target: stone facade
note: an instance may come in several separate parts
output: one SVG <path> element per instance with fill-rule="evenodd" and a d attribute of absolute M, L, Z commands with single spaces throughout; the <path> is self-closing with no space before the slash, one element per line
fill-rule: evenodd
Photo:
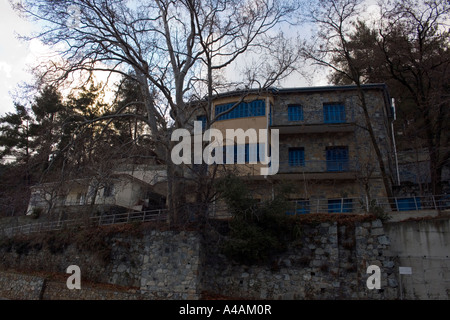
<path fill-rule="evenodd" d="M 276 265 L 268 266 L 260 265 L 248 266 L 232 263 L 218 253 L 209 254 L 203 278 L 204 290 L 212 292 L 221 292 L 226 295 L 257 299 L 394 299 L 398 297 L 395 269 L 395 260 L 389 250 L 389 240 L 384 234 L 384 230 L 381 221 L 376 220 L 372 222 L 361 222 L 354 225 L 339 225 L 335 222 L 303 227 L 301 239 L 298 244 L 293 244 L 286 253 L 280 256 Z M 381 289 L 368 290 L 366 283 L 368 278 L 367 269 L 368 265 L 378 265 L 381 270 Z"/>
<path fill-rule="evenodd" d="M 143 239 L 145 246 L 141 268 L 140 287 L 141 291 L 150 293 L 155 296 L 170 299 L 197 299 L 200 293 L 199 290 L 200 283 L 199 270 L 201 268 L 200 251 L 200 242 L 197 234 L 190 232 L 174 232 L 172 231 L 162 232 L 153 231 Z"/>
<path fill-rule="evenodd" d="M 76 265 L 80 267 L 82 280 L 135 288 L 147 298 L 156 299 L 198 299 L 200 293 L 198 272 L 200 264 L 200 240 L 195 232 L 155 231 L 150 231 L 140 236 L 134 235 L 117 234 L 105 237 L 104 242 L 97 251 L 86 250 L 74 244 L 69 244 L 57 247 L 38 245 L 34 241 L 31 245 L 26 239 L 19 239 L 13 244 L 3 244 L 0 249 L 1 256 L 0 269 L 7 270 L 19 270 L 27 272 L 47 272 L 63 274 L 69 265 Z M 57 296 L 60 291 L 56 285 L 56 289 L 46 294 L 50 297 Z M 73 292 L 68 295 L 76 297 L 77 293 Z M 0 290 L 5 287 L 2 282 Z"/>
<path fill-rule="evenodd" d="M 38 300 L 42 298 L 43 287 L 45 282 L 45 279 L 35 276 L 21 274 L 17 273 L 5 272 L 0 272 L 0 298 L 5 297 L 9 299 Z"/>
<path fill-rule="evenodd" d="M 385 197 L 387 193 L 383 184 L 379 167 L 369 134 L 366 130 L 367 126 L 356 87 L 334 87 L 310 88 L 303 90 L 296 90 L 280 91 L 274 100 L 271 128 L 280 130 L 280 174 L 274 176 L 272 180 L 294 180 L 299 183 L 298 198 L 305 198 L 305 189 L 307 198 L 321 198 L 324 194 L 327 198 L 340 197 L 358 198 L 365 197 L 367 192 L 366 185 L 369 186 L 370 197 Z M 370 119 L 383 159 L 388 175 L 394 175 L 394 169 L 392 143 L 392 134 L 390 130 L 390 103 L 386 91 L 381 87 L 369 87 L 363 87 Z M 326 147 L 348 147 L 348 174 L 341 172 L 332 175 L 326 172 Z M 323 106 L 327 103 L 339 103 L 345 106 L 345 123 L 329 124 L 324 123 L 324 115 Z M 305 166 L 297 169 L 288 166 L 288 150 L 295 147 L 304 147 L 305 161 Z M 303 121 L 288 121 L 288 105 L 300 105 L 303 109 Z M 303 173 L 295 177 L 289 177 L 297 173 Z"/>
<path fill-rule="evenodd" d="M 385 186 L 382 177 L 377 155 L 367 128 L 366 119 L 357 86 L 334 86 L 267 90 L 263 92 L 251 92 L 247 99 L 266 100 L 266 111 L 264 115 L 256 116 L 239 117 L 213 122 L 212 127 L 224 133 L 226 129 L 260 129 L 279 130 L 279 158 L 280 164 L 278 173 L 264 177 L 260 175 L 259 164 L 235 164 L 225 166 L 230 170 L 235 170 L 236 174 L 244 177 L 254 186 L 256 198 L 270 199 L 272 195 L 271 189 L 273 185 L 286 182 L 293 184 L 292 200 L 307 200 L 311 201 L 341 198 L 355 199 L 355 201 L 386 197 L 392 185 Z M 391 127 L 393 118 L 389 94 L 386 86 L 382 84 L 368 84 L 362 86 L 367 108 L 367 112 L 388 178 L 388 184 L 395 182 L 396 170 Z M 327 149 L 344 146 L 348 151 L 348 158 L 341 163 L 338 159 L 335 163 L 341 169 L 334 169 L 327 166 L 334 160 L 327 159 Z M 330 120 L 326 118 L 325 104 L 338 104 L 345 108 L 345 118 Z M 214 105 L 239 101 L 244 92 L 236 91 L 216 96 Z M 292 165 L 289 161 L 289 148 L 303 148 L 304 160 L 302 165 Z M 300 106 L 301 114 L 294 122 L 288 111 L 291 105 Z M 326 207 L 320 212 L 329 212 Z M 334 116 L 341 112 L 335 110 Z"/>
<path fill-rule="evenodd" d="M 241 265 L 230 261 L 220 253 L 218 241 L 211 235 L 202 238 L 197 232 L 179 231 L 147 231 L 142 237 L 120 234 L 112 236 L 107 240 L 112 249 L 107 263 L 96 254 L 80 251 L 73 244 L 61 251 L 50 252 L 42 248 L 32 248 L 25 253 L 18 254 L 16 247 L 0 248 L 2 257 L 1 268 L 65 273 L 67 266 L 77 263 L 81 270 L 81 290 L 70 290 L 65 287 L 65 283 L 48 280 L 46 284 L 44 278 L 26 276 L 22 279 L 10 273 L 0 273 L 0 297 L 23 299 L 195 299 L 202 298 L 202 292 L 242 298 L 273 299 L 398 299 L 395 258 L 389 252 L 390 243 L 384 232 L 383 225 L 379 220 L 346 224 L 327 222 L 302 226 L 300 239 L 294 243 L 270 265 Z M 369 290 L 366 285 L 368 265 L 378 265 L 381 269 L 381 289 Z M 93 281 L 111 284 L 130 289 L 124 290 L 102 289 L 94 288 L 89 285 Z M 30 263 L 29 268 L 23 268 Z"/>

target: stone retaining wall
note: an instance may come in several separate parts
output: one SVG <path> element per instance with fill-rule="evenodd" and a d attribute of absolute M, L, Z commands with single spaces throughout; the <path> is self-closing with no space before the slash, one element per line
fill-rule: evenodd
<path fill-rule="evenodd" d="M 65 282 L 59 281 L 47 281 L 42 296 L 42 300 L 141 300 L 146 299 L 149 297 L 140 293 L 139 290 L 131 289 L 126 292 L 112 289 L 104 289 L 82 284 L 81 289 L 77 289 L 69 290 L 67 287 Z"/>
<path fill-rule="evenodd" d="M 398 286 L 395 271 L 396 263 L 389 250 L 389 241 L 379 220 L 368 222 L 360 222 L 345 224 L 330 222 L 302 226 L 302 234 L 298 242 L 290 246 L 286 253 L 279 255 L 274 264 L 246 266 L 231 262 L 219 252 L 217 239 L 210 237 L 203 240 L 197 232 L 161 231 L 148 231 L 139 237 L 123 234 L 112 235 L 106 240 L 110 247 L 109 256 L 106 260 L 91 252 L 82 252 L 74 244 L 51 253 L 47 247 L 33 246 L 24 251 L 22 242 L 19 247 L 0 246 L 0 267 L 19 270 L 44 270 L 48 272 L 65 273 L 68 266 L 74 264 L 81 268 L 82 291 L 66 289 L 65 283 L 59 284 L 49 281 L 42 291 L 44 280 L 40 278 L 15 278 L 11 274 L 0 273 L 0 294 L 11 290 L 15 293 L 5 297 L 23 299 L 199 299 L 202 292 L 235 297 L 265 299 L 397 299 Z M 136 288 L 134 292 L 116 294 L 110 291 L 101 292 L 83 287 L 83 283 L 88 280 Z M 369 290 L 366 285 L 368 276 L 366 272 L 368 265 L 378 265 L 381 269 L 381 290 Z"/>
<path fill-rule="evenodd" d="M 19 273 L 0 272 L 0 297 L 5 298 L 16 300 L 16 299 L 31 300 L 38 300 L 42 298 L 43 288 L 45 282 L 44 278 L 29 275 L 17 274 Z"/>
<path fill-rule="evenodd" d="M 358 223 L 354 226 L 350 225 L 339 225 L 335 222 L 303 227 L 300 244 L 292 247 L 278 259 L 278 264 L 273 266 L 247 266 L 231 263 L 217 252 L 210 252 L 207 256 L 205 271 L 203 278 L 204 290 L 212 292 L 220 292 L 225 295 L 260 299 L 394 299 L 398 297 L 394 258 L 389 252 L 389 240 L 384 234 L 384 230 L 381 221 Z M 366 274 L 368 265 L 378 265 L 381 269 L 381 290 L 368 290 L 366 282 L 370 274 Z"/>

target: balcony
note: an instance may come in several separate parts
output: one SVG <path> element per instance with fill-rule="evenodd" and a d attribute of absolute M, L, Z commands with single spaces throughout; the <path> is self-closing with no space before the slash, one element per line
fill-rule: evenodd
<path fill-rule="evenodd" d="M 303 177 L 311 179 L 355 179 L 359 167 L 357 161 L 343 160 L 338 161 L 326 160 L 307 160 L 303 161 L 298 161 L 294 163 L 289 161 L 280 161 L 278 175 L 282 175 L 289 179 L 289 178 L 296 179 Z"/>
<path fill-rule="evenodd" d="M 274 112 L 269 116 L 270 128 L 273 129 L 278 129 L 280 134 L 316 133 L 354 132 L 356 127 L 354 110 L 335 115 L 329 116 L 322 111 L 309 111 L 305 110 L 301 114 L 293 116 L 290 112 Z"/>

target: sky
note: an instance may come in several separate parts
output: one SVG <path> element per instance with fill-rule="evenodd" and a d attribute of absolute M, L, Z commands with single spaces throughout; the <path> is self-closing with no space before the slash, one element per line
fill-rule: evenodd
<path fill-rule="evenodd" d="M 14 100 L 11 95 L 17 90 L 17 86 L 22 82 L 32 80 L 31 74 L 27 70 L 27 66 L 31 64 L 42 51 L 43 47 L 37 40 L 30 43 L 23 42 L 17 39 L 16 33 L 25 34 L 29 34 L 33 28 L 31 24 L 18 17 L 11 7 L 8 0 L 0 0 L 0 114 L 2 115 L 6 112 L 14 111 Z"/>
<path fill-rule="evenodd" d="M 23 35 L 30 35 L 36 28 L 32 23 L 20 17 L 13 10 L 8 0 L 0 0 L 0 117 L 6 113 L 14 111 L 14 101 L 18 101 L 24 103 L 20 98 L 14 98 L 19 93 L 23 92 L 19 86 L 25 82 L 32 83 L 33 79 L 29 69 L 43 55 L 47 55 L 50 51 L 38 40 L 33 40 L 29 42 L 18 39 L 18 34 Z M 298 82 L 297 86 L 306 84 L 306 82 Z M 290 77 L 290 83 L 296 83 L 296 81 L 292 81 L 292 77 Z"/>
<path fill-rule="evenodd" d="M 21 91 L 19 86 L 25 82 L 32 83 L 32 77 L 29 71 L 30 67 L 41 57 L 51 52 L 40 41 L 36 40 L 29 42 L 25 42 L 17 38 L 17 34 L 28 35 L 36 28 L 32 23 L 21 18 L 12 9 L 8 0 L 0 0 L 0 117 L 6 113 L 14 110 L 14 96 Z M 317 79 L 310 79 L 308 81 L 298 75 L 293 75 L 281 85 L 285 87 L 315 85 L 326 85 L 325 76 L 315 74 Z M 375 0 L 368 0 L 369 3 Z M 15 99 L 22 102 L 20 99 Z"/>

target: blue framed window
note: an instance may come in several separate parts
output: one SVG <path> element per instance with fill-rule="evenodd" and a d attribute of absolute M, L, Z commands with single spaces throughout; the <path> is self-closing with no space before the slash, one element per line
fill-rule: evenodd
<path fill-rule="evenodd" d="M 251 102 L 243 102 L 238 105 L 233 109 L 227 113 L 224 114 L 217 119 L 218 121 L 239 118 L 252 117 L 261 116 L 265 116 L 265 100 L 256 100 Z M 228 104 L 217 105 L 215 108 L 215 115 L 218 115 L 231 109 L 236 103 L 230 103 Z"/>
<path fill-rule="evenodd" d="M 324 119 L 324 123 L 346 123 L 345 106 L 341 104 L 340 104 L 324 104 L 323 107 Z"/>
<path fill-rule="evenodd" d="M 303 121 L 303 107 L 299 105 L 289 105 L 288 108 L 288 120 L 291 121 Z"/>
<path fill-rule="evenodd" d="M 206 129 L 207 119 L 206 115 L 200 115 L 198 116 L 197 116 L 196 120 L 199 121 L 203 122 L 202 123 L 202 130 L 204 131 Z"/>
<path fill-rule="evenodd" d="M 270 104 L 269 113 L 269 125 L 272 126 L 273 119 L 272 118 L 272 104 Z"/>
<path fill-rule="evenodd" d="M 305 159 L 304 148 L 289 148 L 289 166 L 305 166 Z"/>
<path fill-rule="evenodd" d="M 348 171 L 349 169 L 349 156 L 348 147 L 328 147 L 326 150 L 326 157 L 327 171 L 332 172 Z"/>
<path fill-rule="evenodd" d="M 310 205 L 309 200 L 294 200 L 292 204 L 293 207 L 292 210 L 287 211 L 286 214 L 289 215 L 309 214 L 310 212 Z"/>
<path fill-rule="evenodd" d="M 420 198 L 416 197 L 406 197 L 404 198 L 396 198 L 396 202 L 397 210 L 400 211 L 405 211 L 420 210 L 421 208 L 421 203 Z"/>
<path fill-rule="evenodd" d="M 264 144 L 245 144 L 243 149 L 244 153 L 244 159 L 245 163 L 256 162 L 257 162 L 261 161 L 260 150 L 260 148 L 264 148 Z M 242 144 L 239 148 L 237 144 L 233 145 L 223 146 L 223 164 L 227 164 L 226 160 L 227 158 L 227 153 L 231 153 L 231 148 L 233 148 L 233 157 L 234 155 L 232 162 L 234 164 L 238 163 L 238 154 L 242 149 Z"/>
<path fill-rule="evenodd" d="M 331 213 L 347 213 L 352 212 L 352 199 L 329 199 L 328 202 L 328 212 Z"/>

